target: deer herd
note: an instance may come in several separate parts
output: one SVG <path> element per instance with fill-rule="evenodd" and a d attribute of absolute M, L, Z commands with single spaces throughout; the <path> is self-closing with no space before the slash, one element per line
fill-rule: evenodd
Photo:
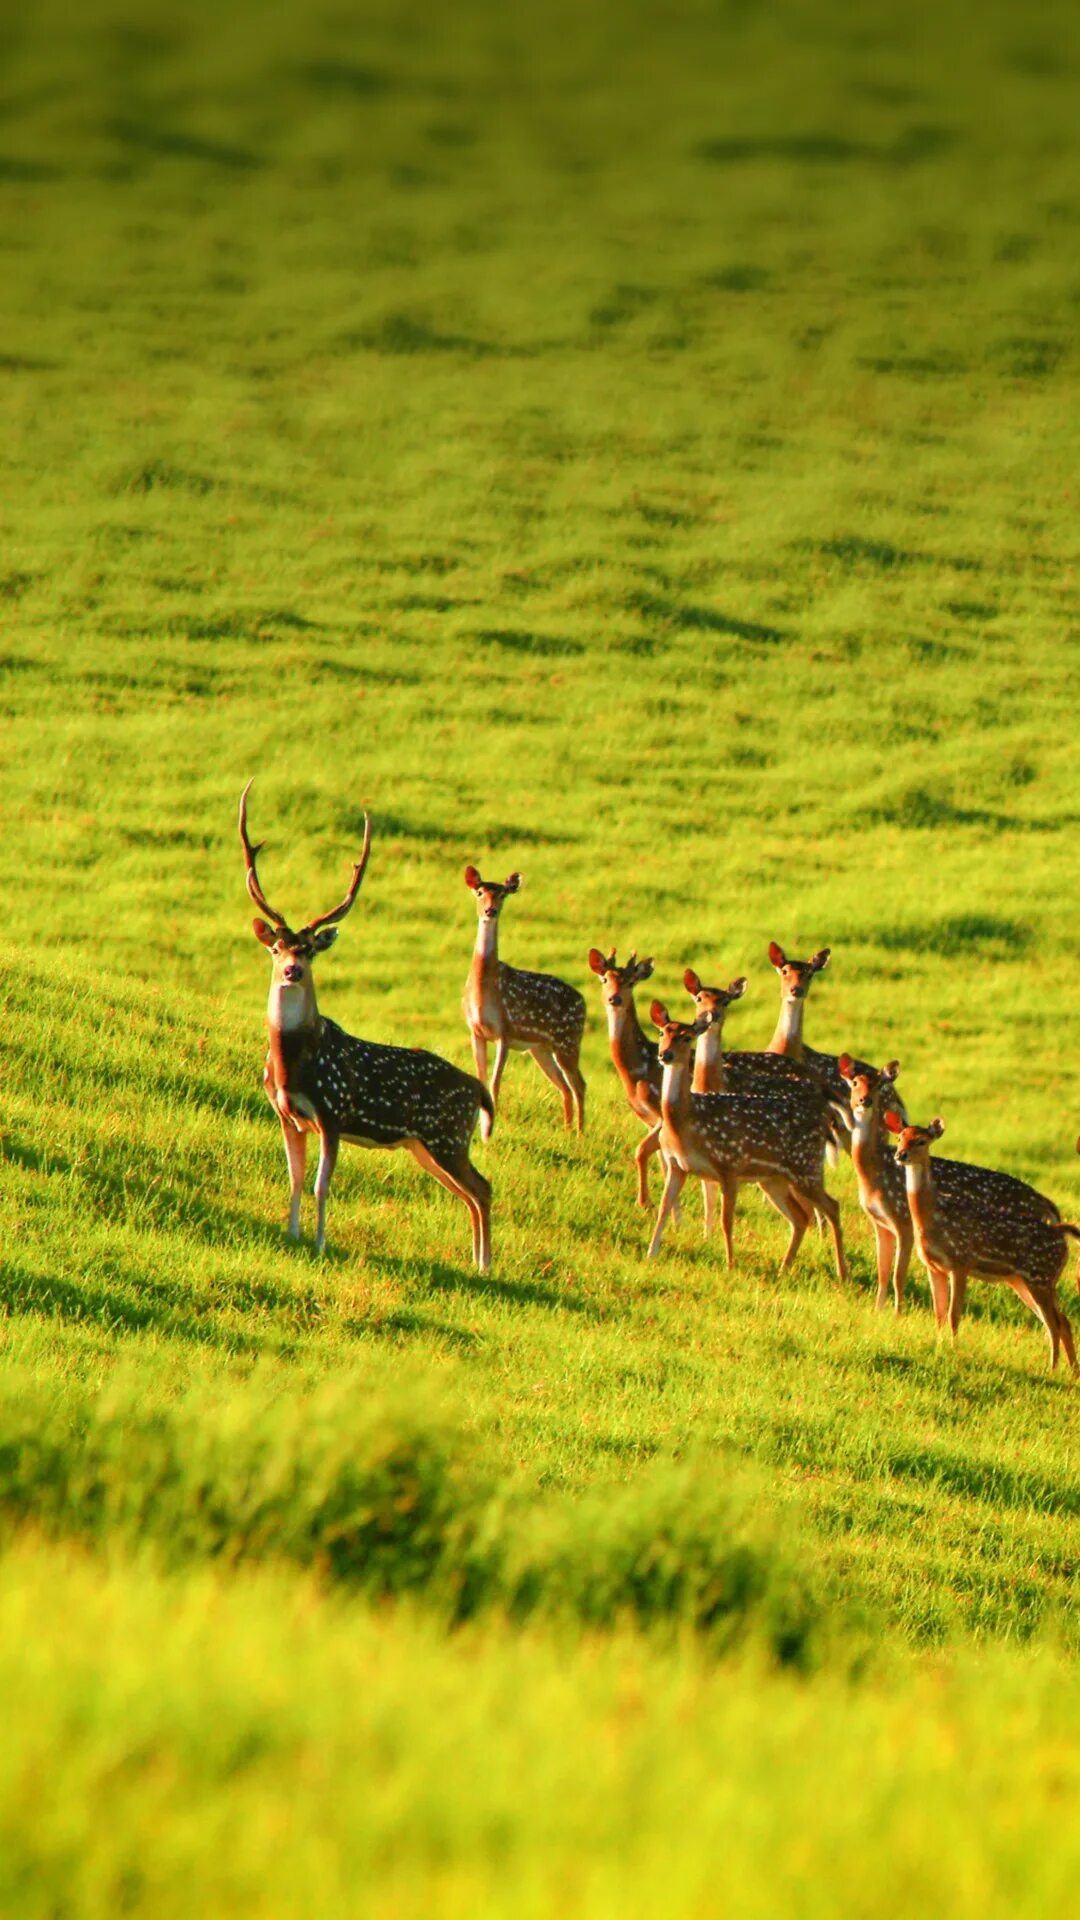
<path fill-rule="evenodd" d="M 956 1333 L 971 1278 L 1005 1281 L 1043 1323 L 1055 1367 L 1061 1346 L 1076 1372 L 1071 1324 L 1055 1296 L 1070 1237 L 1080 1240 L 1080 1227 L 1064 1222 L 1055 1203 L 1010 1174 L 930 1155 L 945 1125 L 911 1126 L 897 1086 L 898 1061 L 876 1068 L 850 1054 L 826 1054 L 806 1045 L 803 1032 L 807 992 L 831 956 L 825 947 L 806 960 L 791 958 L 774 941 L 767 951 L 781 983 L 780 1017 L 764 1051 L 728 1051 L 721 1046 L 727 1010 L 746 991 L 744 977 L 711 988 L 691 969 L 682 978 L 694 1015 L 681 1021 L 658 999 L 649 1004 L 655 1040 L 642 1027 L 633 994 L 653 973 L 653 960 L 588 951 L 605 1007 L 611 1056 L 631 1111 L 646 1130 L 636 1150 L 638 1202 L 649 1207 L 649 1160 L 659 1155 L 664 1187 L 647 1255 L 656 1256 L 689 1175 L 702 1182 L 706 1234 L 714 1223 L 717 1192 L 727 1263 L 733 1265 L 735 1200 L 740 1185 L 756 1183 L 791 1229 L 780 1271 L 789 1269 L 814 1218 L 831 1234 L 838 1277 L 848 1277 L 839 1206 L 825 1186 L 825 1163 L 848 1151 L 876 1243 L 877 1307 L 887 1304 L 890 1284 L 898 1313 L 913 1246 L 927 1269 L 937 1325 Z M 379 1044 L 351 1035 L 318 1011 L 312 969 L 355 902 L 368 861 L 371 835 L 366 815 L 363 849 L 343 901 L 295 931 L 264 895 L 247 826 L 248 783 L 240 799 L 239 824 L 249 893 L 259 912 L 252 926 L 272 960 L 264 1088 L 281 1124 L 290 1179 L 289 1234 L 298 1239 L 308 1133 L 318 1135 L 316 1249 L 325 1246 L 327 1199 L 340 1144 L 406 1149 L 470 1211 L 474 1262 L 483 1274 L 491 1267 L 491 1184 L 470 1160 L 470 1144 L 478 1117 L 483 1139 L 490 1136 L 508 1053 L 527 1051 L 561 1095 L 566 1125 L 584 1133 L 586 1088 L 579 1061 L 587 1004 L 576 987 L 550 974 L 515 968 L 498 957 L 498 924 L 503 907 L 522 885 L 517 871 L 496 883 L 468 865 L 463 876 L 476 901 L 479 923 L 462 1005 L 472 1044 L 476 1076 L 423 1049 Z"/>

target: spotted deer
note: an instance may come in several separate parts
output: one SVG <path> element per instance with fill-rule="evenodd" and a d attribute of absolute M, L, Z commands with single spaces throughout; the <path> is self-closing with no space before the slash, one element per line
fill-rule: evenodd
<path fill-rule="evenodd" d="M 733 1263 L 732 1225 L 737 1187 L 744 1182 L 761 1183 L 791 1226 L 791 1237 L 779 1270 L 790 1268 L 814 1211 L 821 1211 L 830 1223 L 839 1279 L 847 1279 L 838 1205 L 824 1187 L 823 1165 L 830 1120 L 819 1088 L 796 1084 L 730 1094 L 691 1091 L 691 1048 L 708 1027 L 708 1014 L 690 1024 L 672 1021 L 663 1003 L 653 1001 L 650 1016 L 660 1032 L 659 1059 L 663 1071 L 660 1143 L 669 1161 L 664 1193 L 648 1252 L 651 1258 L 659 1252 L 664 1224 L 689 1173 L 718 1183 L 722 1197 L 721 1224 L 729 1268 Z"/>
<path fill-rule="evenodd" d="M 434 1054 L 420 1049 L 378 1044 L 353 1036 L 318 1011 L 312 968 L 315 956 L 331 947 L 358 894 L 370 852 L 370 822 L 365 815 L 364 845 L 347 894 L 338 906 L 293 931 L 282 914 L 270 905 L 258 879 L 256 861 L 262 848 L 250 842 L 247 824 L 248 781 L 240 800 L 239 831 L 244 853 L 248 891 L 261 916 L 253 920 L 254 935 L 270 954 L 273 969 L 267 1011 L 269 1043 L 263 1085 L 281 1124 L 290 1178 L 289 1235 L 298 1240 L 309 1132 L 318 1135 L 320 1150 L 315 1189 L 317 1204 L 316 1250 L 325 1247 L 327 1201 L 341 1141 L 367 1148 L 408 1148 L 421 1166 L 464 1202 L 471 1217 L 474 1262 L 483 1273 L 490 1267 L 490 1184 L 469 1161 L 469 1144 L 479 1112 L 493 1113 L 490 1096 L 475 1078 Z"/>
<path fill-rule="evenodd" d="M 1056 1298 L 1056 1287 L 1067 1258 L 1066 1235 L 1080 1241 L 1080 1227 L 1063 1221 L 1057 1211 L 1039 1211 L 1044 1198 L 1029 1188 L 1026 1211 L 1016 1206 L 990 1169 L 954 1161 L 951 1185 L 938 1182 L 939 1162 L 931 1160 L 930 1149 L 944 1132 L 944 1122 L 938 1116 L 925 1127 L 908 1125 L 894 1108 L 884 1112 L 885 1125 L 898 1136 L 895 1158 L 904 1171 L 908 1203 L 917 1249 L 929 1275 L 938 1328 L 947 1320 L 954 1339 L 964 1310 L 969 1278 L 1005 1281 L 1042 1322 L 1050 1342 L 1051 1368 L 1056 1367 L 1061 1346 L 1074 1373 L 1077 1365 L 1071 1324 Z"/>
<path fill-rule="evenodd" d="M 556 976 L 514 968 L 497 958 L 498 918 L 506 899 L 519 891 L 523 876 L 513 871 L 501 884 L 483 880 L 474 865 L 465 868 L 465 882 L 476 898 L 478 914 L 477 936 L 463 1000 L 464 1015 L 470 1030 L 477 1075 L 486 1086 L 488 1042 L 495 1042 L 496 1056 L 490 1083 L 491 1100 L 495 1106 L 509 1050 L 527 1051 L 562 1095 L 566 1127 L 573 1127 L 575 1107 L 578 1133 L 584 1133 L 586 1084 L 578 1064 L 586 1013 L 585 998 L 576 988 Z M 482 1117 L 481 1130 L 485 1138 L 491 1129 Z"/>
<path fill-rule="evenodd" d="M 854 1124 L 852 1156 L 858 1182 L 860 1204 L 871 1220 L 876 1242 L 878 1290 L 875 1306 L 883 1309 L 888 1299 L 890 1264 L 895 1311 L 900 1312 L 914 1238 L 904 1170 L 889 1139 L 884 1115 L 889 1109 L 907 1126 L 906 1110 L 896 1087 L 900 1063 L 894 1060 L 881 1070 L 858 1067 L 849 1054 L 839 1056 L 839 1068 L 849 1089 Z M 984 1192 L 994 1195 L 995 1203 L 1019 1217 L 1031 1215 L 1038 1219 L 1061 1219 L 1055 1203 L 1012 1175 L 995 1170 L 982 1169 Z M 936 1186 L 948 1205 L 954 1193 L 962 1198 L 968 1186 L 970 1169 L 966 1163 L 935 1157 L 934 1172 Z"/>
<path fill-rule="evenodd" d="M 890 1103 L 903 1117 L 904 1111 L 895 1087 L 900 1062 L 894 1060 L 880 1070 L 859 1067 L 849 1053 L 839 1056 L 838 1069 L 848 1089 L 853 1122 L 851 1153 L 858 1183 L 860 1205 L 869 1218 L 875 1237 L 877 1276 L 876 1309 L 881 1311 L 888 1301 L 890 1268 L 895 1312 L 900 1312 L 913 1243 L 913 1230 L 907 1201 L 905 1175 L 886 1136 L 882 1108 Z"/>
<path fill-rule="evenodd" d="M 760 1086 L 763 1081 L 811 1084 L 820 1087 L 820 1078 L 812 1067 L 788 1054 L 769 1051 L 732 1051 L 723 1049 L 723 1030 L 728 1007 L 744 996 L 747 979 L 741 976 L 731 981 L 726 988 L 705 986 L 696 971 L 688 968 L 683 975 L 686 991 L 694 998 L 697 1015 L 709 1015 L 709 1023 L 696 1049 L 692 1091 L 733 1092 Z"/>
<path fill-rule="evenodd" d="M 656 1043 L 647 1037 L 641 1025 L 634 1000 L 634 987 L 652 976 L 655 962 L 650 958 L 639 961 L 633 952 L 620 968 L 614 947 L 606 957 L 599 949 L 591 948 L 588 955 L 589 968 L 598 977 L 607 1019 L 611 1057 L 632 1112 L 649 1131 L 638 1157 L 638 1204 L 648 1207 L 648 1158 L 659 1149 L 660 1095 L 662 1077 Z"/>
<path fill-rule="evenodd" d="M 696 1047 L 691 1092 L 735 1093 L 748 1091 L 765 1093 L 770 1085 L 798 1082 L 814 1088 L 823 1098 L 819 1079 L 810 1069 L 788 1057 L 767 1052 L 726 1052 L 722 1045 L 724 1023 L 728 1007 L 743 996 L 748 982 L 743 975 L 731 981 L 726 988 L 705 986 L 695 970 L 687 968 L 683 975 L 686 991 L 693 997 L 698 1016 L 707 1017 L 708 1023 Z M 826 1148 L 827 1157 L 835 1164 L 837 1130 L 831 1126 Z M 711 1227 L 711 1193 L 706 1187 L 706 1232 Z M 791 1188 L 787 1196 L 794 1208 L 802 1207 L 798 1194 Z M 769 1183 L 761 1186 L 770 1203 L 776 1205 Z"/>
<path fill-rule="evenodd" d="M 845 1150 L 850 1150 L 851 1117 L 847 1102 L 847 1088 L 839 1072 L 837 1057 L 806 1046 L 803 1036 L 805 1001 L 814 977 L 828 965 L 831 949 L 819 949 L 808 962 L 789 958 L 774 940 L 768 947 L 768 957 L 780 977 L 781 1003 L 778 1021 L 767 1051 L 801 1062 L 817 1074 L 830 1100 L 836 1103 L 844 1115 L 840 1138 Z M 867 1063 L 860 1061 L 856 1065 L 863 1067 Z"/>

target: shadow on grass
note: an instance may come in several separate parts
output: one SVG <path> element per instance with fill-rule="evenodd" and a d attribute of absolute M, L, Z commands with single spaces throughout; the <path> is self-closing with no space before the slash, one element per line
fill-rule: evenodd
<path fill-rule="evenodd" d="M 555 657 L 579 655 L 585 652 L 585 643 L 570 639 L 511 629 L 483 629 L 475 631 L 472 637 L 482 642 L 515 653 L 545 657 Z"/>
<path fill-rule="evenodd" d="M 939 125 L 916 123 L 901 131 L 891 143 L 883 144 L 856 140 L 825 132 L 758 137 L 714 139 L 699 143 L 694 149 L 695 156 L 713 165 L 735 166 L 764 161 L 782 161 L 800 165 L 833 165 L 870 164 L 887 167 L 904 167 L 945 153 L 955 145 L 958 137 L 953 129 Z"/>
<path fill-rule="evenodd" d="M 669 628 L 691 632 L 708 632 L 755 642 L 776 643 L 787 637 L 783 630 L 758 623 L 745 621 L 710 607 L 677 602 L 646 593 L 634 592 L 626 597 L 623 603 L 626 609 Z"/>
<path fill-rule="evenodd" d="M 499 1278 L 497 1258 L 495 1272 L 484 1275 L 464 1263 L 458 1268 L 438 1260 L 409 1265 L 418 1275 L 417 1285 L 438 1293 L 464 1295 L 495 1303 L 504 1301 L 523 1306 L 532 1306 L 567 1312 L 598 1320 L 605 1317 L 592 1301 L 569 1289 L 562 1290 L 535 1282 Z M 376 1260 L 375 1264 L 392 1265 L 395 1272 L 401 1272 L 401 1263 Z"/>
<path fill-rule="evenodd" d="M 999 832 L 1028 833 L 1053 833 L 1074 822 L 1075 815 L 1056 815 L 1045 819 L 1020 817 L 994 809 L 957 804 L 947 792 L 919 786 L 906 789 L 893 800 L 862 810 L 863 821 L 915 830 L 966 827 L 984 827 Z"/>
<path fill-rule="evenodd" d="M 187 1343 L 256 1355 L 266 1344 L 239 1328 L 224 1329 L 214 1310 L 201 1315 L 177 1305 L 175 1286 L 132 1276 L 130 1281 L 111 1286 L 93 1277 L 73 1278 L 57 1272 L 44 1273 L 9 1260 L 0 1274 L 0 1304 L 6 1312 L 74 1325 L 97 1327 L 110 1334 L 150 1332 Z"/>
<path fill-rule="evenodd" d="M 1013 1510 L 1034 1510 L 1042 1513 L 1075 1516 L 1080 1514 L 1080 1485 L 981 1461 L 937 1446 L 916 1447 L 906 1446 L 891 1449 L 883 1463 L 891 1478 L 910 1479 L 954 1495 Z"/>
<path fill-rule="evenodd" d="M 132 151 L 161 158 L 193 161 L 231 171 L 250 171 L 260 168 L 264 163 L 262 157 L 249 149 L 223 142 L 209 140 L 177 128 L 164 127 L 155 122 L 116 117 L 109 125 L 108 132 L 119 145 Z"/>
<path fill-rule="evenodd" d="M 798 549 L 834 559 L 851 568 L 866 567 L 882 570 L 920 566 L 950 568 L 956 571 L 976 572 L 981 570 L 981 562 L 971 557 L 941 555 L 850 535 L 821 541 L 800 541 L 795 543 Z"/>
<path fill-rule="evenodd" d="M 1019 958 L 1030 950 L 1034 937 L 1031 928 L 1017 920 L 986 914 L 968 914 L 946 917 L 909 926 L 884 925 L 867 930 L 865 937 L 884 950 L 965 958 L 976 957 L 1002 959 Z"/>
<path fill-rule="evenodd" d="M 324 1288 L 288 1281 L 279 1283 L 260 1279 L 215 1287 L 213 1297 L 202 1305 L 188 1296 L 179 1299 L 175 1282 L 154 1280 L 136 1271 L 112 1283 L 98 1275 L 78 1276 L 42 1271 L 9 1259 L 0 1277 L 0 1308 L 7 1313 L 103 1330 L 111 1336 L 149 1334 L 226 1352 L 255 1355 L 287 1345 L 298 1336 L 315 1331 L 328 1314 L 347 1336 L 371 1339 L 434 1339 L 456 1350 L 472 1349 L 483 1339 L 480 1334 L 405 1306 L 364 1315 L 342 1313 L 339 1318 Z M 278 1252 L 300 1250 L 280 1231 L 271 1236 Z M 310 1261 L 330 1278 L 332 1269 L 313 1254 Z M 244 1324 L 253 1315 L 260 1316 L 260 1331 Z M 348 1264 L 344 1256 L 333 1268 Z"/>

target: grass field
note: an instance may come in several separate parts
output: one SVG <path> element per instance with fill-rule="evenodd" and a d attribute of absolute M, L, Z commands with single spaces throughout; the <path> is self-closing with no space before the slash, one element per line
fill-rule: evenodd
<path fill-rule="evenodd" d="M 611 1072 L 589 946 L 655 953 L 657 990 L 681 1009 L 683 967 L 751 983 L 726 1028 L 733 1046 L 765 1045 L 777 1015 L 768 941 L 834 955 L 808 1004 L 809 1041 L 900 1062 L 911 1117 L 945 1116 L 947 1152 L 1021 1174 L 1079 1218 L 1076 967 L 1080 21 L 1065 4 L 550 4 L 518 14 L 493 4 L 85 6 L 41 5 L 1 26 L 0 669 L 4 1051 L 0 1302 L 0 1907 L 27 1917 L 186 1913 L 497 1917 L 889 1914 L 923 1907 L 981 1920 L 1071 1911 L 1078 1866 L 1080 1402 L 1017 1300 L 975 1284 L 956 1352 L 937 1342 L 920 1269 L 902 1319 L 872 1314 L 872 1249 L 847 1161 L 834 1173 L 854 1272 L 842 1289 L 817 1238 L 778 1284 L 783 1228 L 754 1195 L 741 1198 L 734 1274 L 701 1235 L 697 1195 L 650 1266 L 630 1159 L 639 1135 Z M 553 1090 L 515 1057 L 491 1144 L 474 1149 L 495 1187 L 493 1275 L 471 1271 L 464 1212 L 402 1156 L 342 1154 L 323 1260 L 285 1240 L 285 1162 L 260 1083 L 267 965 L 252 936 L 234 810 L 247 777 L 269 896 L 304 918 L 339 898 L 370 810 L 374 848 L 360 901 L 319 971 L 320 1006 L 352 1031 L 470 1059 L 460 1002 L 476 920 L 462 869 L 525 874 L 500 923 L 505 958 L 560 973 L 589 994 L 587 1135 L 564 1135 Z"/>

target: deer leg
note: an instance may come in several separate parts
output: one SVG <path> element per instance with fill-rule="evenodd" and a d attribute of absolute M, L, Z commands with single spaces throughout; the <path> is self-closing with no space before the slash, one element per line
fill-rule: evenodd
<path fill-rule="evenodd" d="M 874 1218 L 872 1224 L 875 1237 L 877 1276 L 878 1289 L 875 1304 L 876 1311 L 883 1311 L 888 1299 L 890 1272 L 894 1263 L 894 1255 L 899 1258 L 899 1248 L 890 1229 Z"/>
<path fill-rule="evenodd" d="M 638 1175 L 638 1205 L 646 1209 L 650 1204 L 648 1180 L 648 1161 L 654 1153 L 660 1151 L 666 1177 L 667 1161 L 660 1148 L 661 1122 L 656 1122 L 649 1129 L 635 1151 L 635 1159 Z"/>
<path fill-rule="evenodd" d="M 727 1266 L 730 1271 L 734 1265 L 733 1228 L 738 1182 L 729 1173 L 721 1176 L 719 1183 L 721 1188 L 721 1230 L 724 1242 Z"/>
<path fill-rule="evenodd" d="M 317 1252 L 322 1252 L 325 1245 L 325 1228 L 327 1201 L 338 1152 L 339 1140 L 337 1135 L 324 1130 L 320 1133 L 320 1155 L 315 1187 L 318 1210 L 315 1246 Z"/>
<path fill-rule="evenodd" d="M 810 1194 L 800 1193 L 800 1198 L 805 1204 L 808 1200 L 818 1211 L 823 1213 L 828 1221 L 833 1240 L 838 1280 L 845 1283 L 849 1277 L 842 1238 L 840 1209 L 838 1203 L 823 1187 Z"/>
<path fill-rule="evenodd" d="M 963 1314 L 966 1300 L 968 1277 L 967 1271 L 962 1269 L 951 1269 L 949 1275 L 949 1302 L 948 1317 L 951 1336 L 955 1342 L 960 1320 Z"/>
<path fill-rule="evenodd" d="M 579 1135 L 583 1135 L 585 1128 L 585 1102 L 586 1084 L 579 1067 L 577 1054 L 555 1049 L 555 1059 L 572 1095 L 573 1104 L 576 1109 L 577 1131 Z M 566 1123 L 568 1127 L 572 1124 L 572 1115 L 568 1106 L 566 1112 Z"/>
<path fill-rule="evenodd" d="M 791 1234 L 789 1243 L 780 1265 L 780 1272 L 787 1271 L 793 1263 L 804 1236 L 814 1216 L 814 1209 L 806 1204 L 801 1196 L 784 1181 L 777 1179 L 759 1183 L 769 1202 L 791 1225 Z"/>
<path fill-rule="evenodd" d="M 949 1289 L 949 1277 L 945 1269 L 927 1262 L 927 1271 L 932 1294 L 934 1312 L 936 1325 L 939 1331 L 945 1323 L 948 1311 Z"/>
<path fill-rule="evenodd" d="M 487 1073 L 487 1041 L 483 1033 L 473 1030 L 471 1036 L 476 1074 L 482 1085 L 488 1086 Z M 492 1129 L 492 1121 L 485 1109 L 481 1108 L 480 1115 L 480 1127 L 481 1137 L 486 1140 L 490 1138 Z"/>
<path fill-rule="evenodd" d="M 490 1215 L 491 1185 L 472 1164 L 465 1150 L 439 1158 L 417 1138 L 406 1142 L 418 1163 L 430 1173 L 450 1192 L 463 1201 L 469 1211 L 472 1228 L 473 1258 L 479 1272 L 485 1273 L 490 1269 Z"/>
<path fill-rule="evenodd" d="M 706 1238 L 711 1235 L 715 1223 L 716 1201 L 716 1190 L 717 1182 L 703 1178 L 702 1183 L 704 1219 L 703 1231 Z"/>
<path fill-rule="evenodd" d="M 496 1051 L 494 1067 L 489 1089 L 493 1103 L 497 1107 L 501 1081 L 510 1049 L 508 1039 L 501 1035 L 496 1042 Z"/>
<path fill-rule="evenodd" d="M 552 1050 L 538 1045 L 529 1049 L 533 1058 L 546 1076 L 558 1090 L 563 1100 L 565 1126 L 571 1128 L 573 1121 L 573 1098 L 570 1086 Z"/>
<path fill-rule="evenodd" d="M 291 1121 L 281 1116 L 282 1135 L 287 1159 L 290 1179 L 290 1207 L 288 1231 L 290 1237 L 297 1240 L 300 1236 L 301 1204 L 306 1167 L 307 1143 L 307 1132 L 297 1130 Z"/>
<path fill-rule="evenodd" d="M 1042 1288 L 1036 1289 L 1017 1276 L 1008 1282 L 1018 1296 L 1037 1316 L 1045 1327 L 1050 1342 L 1052 1371 L 1057 1366 L 1060 1342 L 1064 1340 L 1066 1354 L 1074 1371 L 1076 1367 L 1071 1328 L 1053 1292 Z"/>
<path fill-rule="evenodd" d="M 659 1253 L 665 1220 L 668 1214 L 672 1210 L 687 1176 L 685 1172 L 671 1157 L 668 1161 L 665 1186 L 654 1230 L 647 1252 L 647 1257 L 654 1257 Z"/>
<path fill-rule="evenodd" d="M 901 1312 L 903 1293 L 913 1247 L 913 1231 L 909 1220 L 896 1234 L 896 1249 L 893 1276 L 894 1310 L 897 1315 Z"/>

